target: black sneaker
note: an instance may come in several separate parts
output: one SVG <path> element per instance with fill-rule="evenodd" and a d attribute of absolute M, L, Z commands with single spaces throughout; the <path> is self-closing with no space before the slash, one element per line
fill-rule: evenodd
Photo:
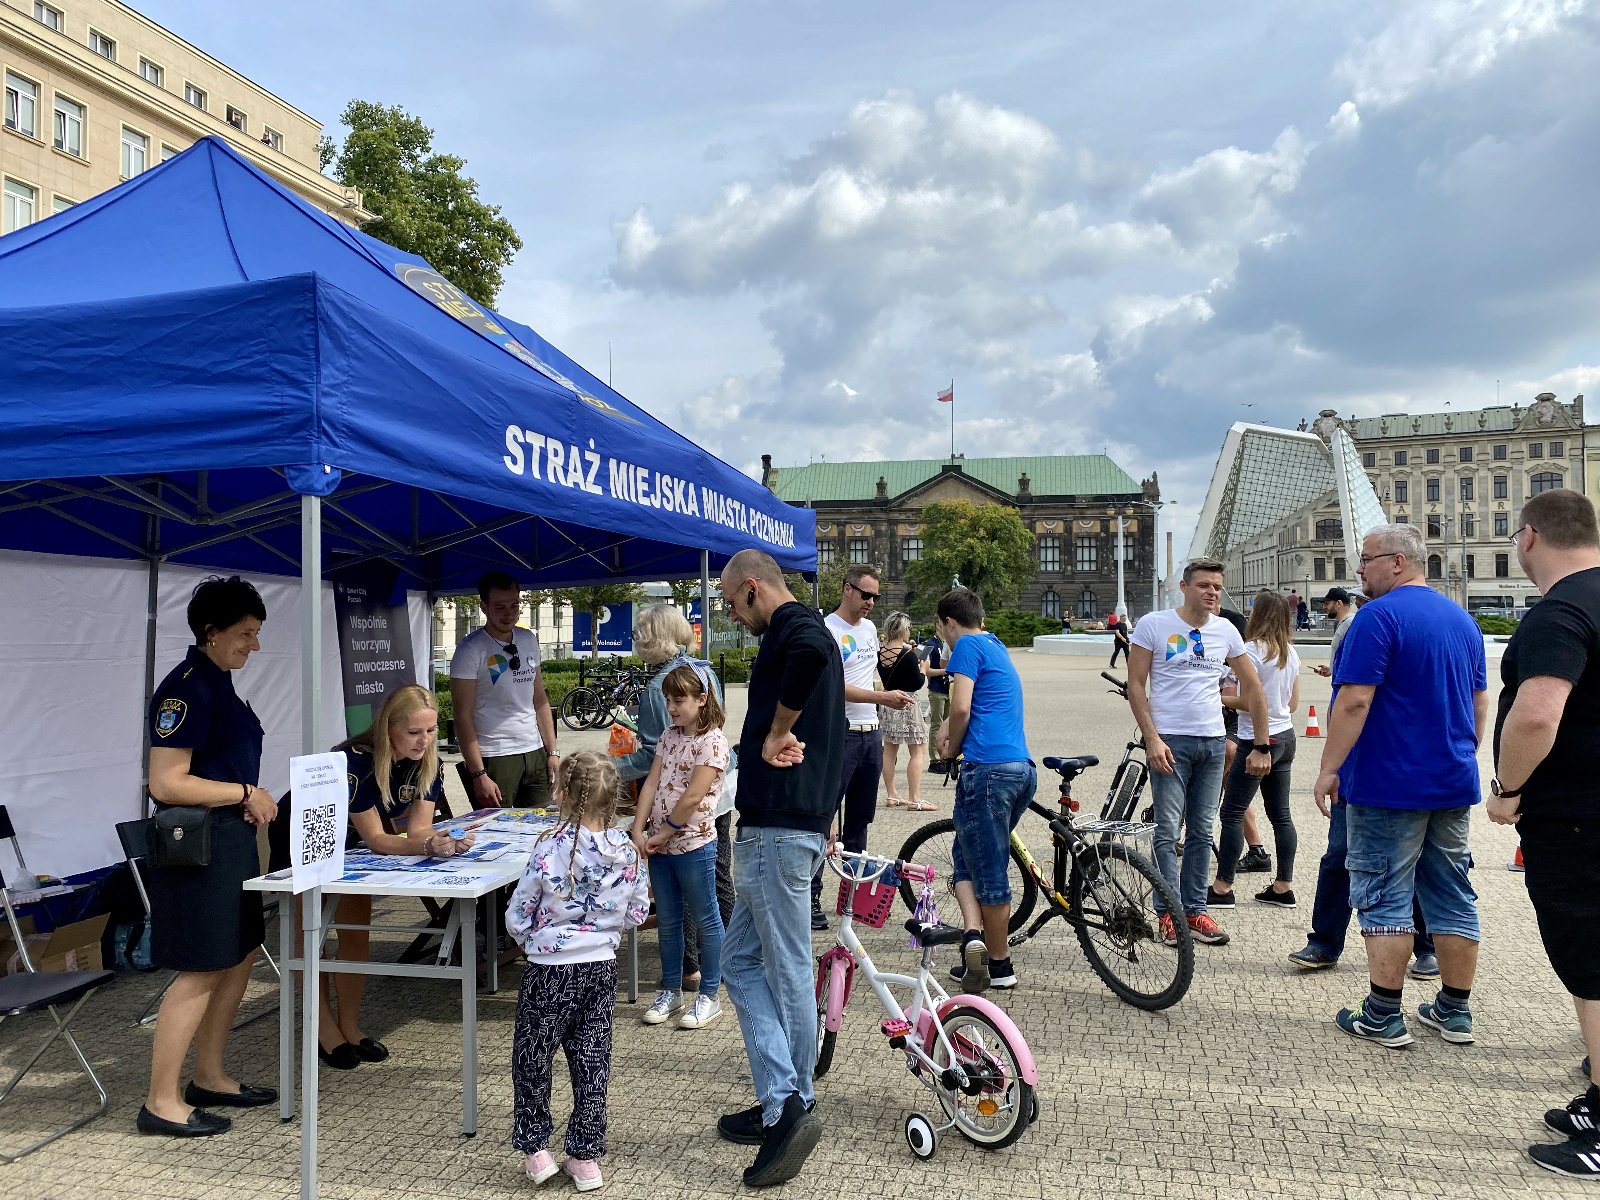
<path fill-rule="evenodd" d="M 819 904 L 814 903 L 811 912 L 811 928 L 815 931 L 825 931 L 829 929 L 829 923 L 827 917 L 822 910 Z"/>
<path fill-rule="evenodd" d="M 1222 893 L 1208 886 L 1207 895 L 1207 909 L 1233 909 L 1237 906 L 1233 891 Z"/>
<path fill-rule="evenodd" d="M 1278 892 L 1269 884 L 1264 890 L 1253 897 L 1257 903 L 1283 908 L 1290 909 L 1297 907 L 1297 901 L 1292 888 L 1283 892 Z"/>
<path fill-rule="evenodd" d="M 1569 1138 L 1581 1137 L 1593 1134 L 1600 1126 L 1600 1090 L 1593 1087 L 1576 1097 L 1562 1109 L 1553 1109 L 1546 1112 L 1543 1119 L 1546 1127 Z"/>
<path fill-rule="evenodd" d="M 747 1109 L 719 1117 L 716 1128 L 719 1136 L 725 1140 L 738 1144 L 760 1145 L 762 1141 L 763 1127 L 763 1108 L 758 1104 Z"/>
<path fill-rule="evenodd" d="M 1574 1138 L 1562 1144 L 1537 1144 L 1528 1147 L 1529 1157 L 1538 1165 L 1550 1171 L 1570 1177 L 1586 1179 L 1600 1179 L 1600 1136 L 1592 1133 L 1583 1137 Z"/>
<path fill-rule="evenodd" d="M 1263 872 L 1272 870 L 1272 858 L 1261 846 L 1251 846 L 1241 858 L 1236 869 L 1241 872 Z"/>
<path fill-rule="evenodd" d="M 754 1162 L 743 1174 L 743 1182 L 749 1187 L 766 1187 L 787 1183 L 798 1175 L 805 1162 L 820 1140 L 822 1132 L 822 1122 L 800 1102 L 798 1094 L 791 1094 L 785 1101 L 783 1111 L 777 1123 L 764 1129 L 760 1150 Z"/>
<path fill-rule="evenodd" d="M 969 994 L 980 994 L 988 988 L 990 981 L 986 948 L 981 936 L 972 936 L 965 939 L 961 946 L 961 953 L 965 968 L 962 979 L 962 991 Z"/>

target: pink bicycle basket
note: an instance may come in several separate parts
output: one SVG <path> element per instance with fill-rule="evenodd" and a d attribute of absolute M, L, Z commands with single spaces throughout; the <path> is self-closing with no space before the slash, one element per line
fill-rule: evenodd
<path fill-rule="evenodd" d="M 843 915 L 848 899 L 854 920 L 882 929 L 889 917 L 898 889 L 894 878 L 882 878 L 871 882 L 856 882 L 841 879 L 835 914 Z"/>

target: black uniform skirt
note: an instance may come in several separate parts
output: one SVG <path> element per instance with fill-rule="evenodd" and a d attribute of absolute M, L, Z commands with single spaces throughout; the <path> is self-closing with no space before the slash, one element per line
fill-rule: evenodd
<path fill-rule="evenodd" d="M 244 891 L 243 882 L 260 874 L 256 828 L 244 820 L 242 804 L 211 809 L 212 864 L 203 868 L 146 868 L 146 882 L 152 911 L 151 956 L 155 967 L 179 971 L 206 972 L 230 969 L 244 960 L 264 940 L 265 930 L 261 893 Z"/>

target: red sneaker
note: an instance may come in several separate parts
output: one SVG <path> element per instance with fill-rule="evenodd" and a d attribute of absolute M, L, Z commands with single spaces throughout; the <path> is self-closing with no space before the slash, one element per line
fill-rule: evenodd
<path fill-rule="evenodd" d="M 1171 915 L 1165 914 L 1160 917 L 1158 929 L 1159 938 L 1165 945 L 1175 947 L 1178 943 L 1175 923 Z"/>
<path fill-rule="evenodd" d="M 1207 912 L 1186 917 L 1192 935 L 1195 940 L 1208 945 L 1217 945 L 1226 944 L 1229 940 L 1229 935 Z"/>

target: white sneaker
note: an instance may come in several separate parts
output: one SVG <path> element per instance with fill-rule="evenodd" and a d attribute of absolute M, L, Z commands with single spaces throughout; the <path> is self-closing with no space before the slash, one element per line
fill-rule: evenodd
<path fill-rule="evenodd" d="M 679 1020 L 678 1028 L 693 1029 L 704 1027 L 721 1014 L 721 1007 L 715 996 L 698 995 Z"/>
<path fill-rule="evenodd" d="M 654 1001 L 641 1017 L 644 1024 L 653 1025 L 665 1022 L 671 1014 L 684 1008 L 681 992 L 675 990 L 661 989 L 657 993 Z"/>

